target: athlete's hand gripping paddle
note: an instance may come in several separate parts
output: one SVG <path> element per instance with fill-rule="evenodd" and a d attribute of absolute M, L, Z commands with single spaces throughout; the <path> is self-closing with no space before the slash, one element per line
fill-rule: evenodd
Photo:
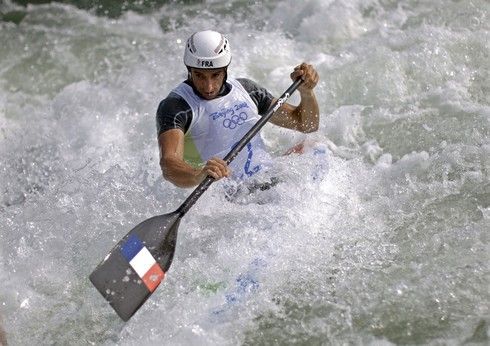
<path fill-rule="evenodd" d="M 196 188 L 177 210 L 171 213 L 153 217 L 142 222 L 132 229 L 109 253 L 90 275 L 90 280 L 97 289 L 110 304 L 116 312 L 124 321 L 128 321 L 131 317 L 151 295 L 163 279 L 172 262 L 176 245 L 178 227 L 181 219 L 213 182 L 214 178 L 208 176 Z M 244 136 L 230 152 L 223 159 L 229 164 L 266 123 L 270 118 L 298 87 L 303 82 L 300 78 L 291 85 L 271 107 Z"/>

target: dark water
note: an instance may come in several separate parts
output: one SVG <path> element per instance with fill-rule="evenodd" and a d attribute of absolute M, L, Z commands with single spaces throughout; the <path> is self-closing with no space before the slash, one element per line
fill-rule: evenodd
<path fill-rule="evenodd" d="M 180 5 L 205 3 L 201 0 L 183 0 L 179 1 L 171 0 L 150 0 L 128 1 L 100 0 L 69 0 L 61 1 L 39 0 L 31 1 L 15 0 L 11 2 L 17 4 L 24 6 L 24 7 L 30 4 L 34 5 L 54 3 L 55 2 L 72 5 L 82 9 L 90 11 L 98 15 L 116 18 L 126 11 L 134 11 L 140 13 L 150 13 L 155 10 L 157 10 L 166 4 Z M 21 8 L 20 12 L 23 12 Z"/>

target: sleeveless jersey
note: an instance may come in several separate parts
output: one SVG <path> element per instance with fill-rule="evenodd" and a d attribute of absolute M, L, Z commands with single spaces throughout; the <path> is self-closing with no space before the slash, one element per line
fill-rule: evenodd
<path fill-rule="evenodd" d="M 227 81 L 231 86 L 231 90 L 227 95 L 210 100 L 205 100 L 196 95 L 190 85 L 181 82 L 173 91 L 184 99 L 191 107 L 193 115 L 191 124 L 185 136 L 184 153 L 184 159 L 192 164 L 201 164 L 213 157 L 223 158 L 243 136 L 260 118 L 257 107 L 247 92 L 237 80 L 228 77 Z M 270 162 L 270 157 L 265 148 L 265 144 L 258 133 L 230 164 L 233 176 L 240 179 L 250 177 L 262 169 L 264 165 Z"/>

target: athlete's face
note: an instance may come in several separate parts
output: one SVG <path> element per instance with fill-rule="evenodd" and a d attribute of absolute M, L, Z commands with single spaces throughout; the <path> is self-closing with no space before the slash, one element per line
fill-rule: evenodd
<path fill-rule="evenodd" d="M 225 68 L 213 69 L 201 69 L 191 68 L 191 79 L 195 87 L 202 97 L 208 100 L 214 99 L 218 94 L 223 84 L 226 74 Z"/>

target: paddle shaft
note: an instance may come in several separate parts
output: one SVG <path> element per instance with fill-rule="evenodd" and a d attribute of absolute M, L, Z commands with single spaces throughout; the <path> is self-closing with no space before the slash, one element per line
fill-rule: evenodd
<path fill-rule="evenodd" d="M 228 164 L 232 162 L 233 160 L 248 143 L 260 130 L 273 115 L 286 101 L 290 96 L 298 87 L 302 83 L 302 79 L 298 79 L 291 84 L 291 85 L 274 103 L 269 109 L 266 114 L 261 117 L 257 122 L 242 138 L 231 150 L 224 158 L 224 161 Z M 209 187 L 215 180 L 214 178 L 208 175 L 196 188 L 177 210 L 181 217 L 194 205 L 199 198 Z"/>

